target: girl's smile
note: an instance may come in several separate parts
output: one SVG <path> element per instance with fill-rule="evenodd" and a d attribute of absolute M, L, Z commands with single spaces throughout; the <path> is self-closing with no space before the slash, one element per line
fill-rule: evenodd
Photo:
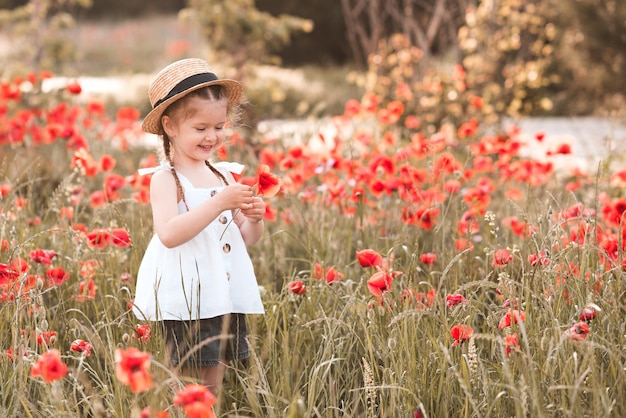
<path fill-rule="evenodd" d="M 203 162 L 208 159 L 215 150 L 223 143 L 225 136 L 225 127 L 227 116 L 227 101 L 216 102 L 202 99 L 198 97 L 192 97 L 182 111 L 175 115 L 163 117 L 163 126 L 172 142 L 173 160 L 180 163 L 184 160 L 188 162 Z"/>

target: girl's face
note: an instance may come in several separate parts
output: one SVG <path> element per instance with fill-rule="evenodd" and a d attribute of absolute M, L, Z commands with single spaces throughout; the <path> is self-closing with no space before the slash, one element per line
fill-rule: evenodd
<path fill-rule="evenodd" d="M 204 161 L 208 159 L 223 142 L 225 137 L 224 131 L 227 117 L 227 104 L 225 100 L 216 101 L 208 100 L 197 97 L 191 97 L 182 109 L 170 116 L 165 114 L 162 119 L 163 127 L 171 141 L 174 160 L 178 163 L 186 161 L 191 162 Z"/>

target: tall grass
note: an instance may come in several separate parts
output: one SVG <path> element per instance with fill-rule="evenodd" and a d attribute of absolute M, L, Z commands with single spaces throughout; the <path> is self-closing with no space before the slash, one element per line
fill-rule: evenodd
<path fill-rule="evenodd" d="M 567 416 L 614 417 L 626 415 L 625 299 L 622 237 L 623 187 L 609 171 L 567 178 L 512 151 L 477 153 L 475 146 L 494 146 L 493 137 L 476 132 L 468 139 L 449 138 L 442 147 L 443 131 L 426 139 L 398 125 L 372 124 L 367 109 L 340 119 L 355 129 L 340 131 L 319 150 L 254 136 L 231 146 L 229 159 L 243 159 L 252 174 L 257 163 L 268 163 L 283 179 L 283 194 L 268 202 L 277 220 L 267 223 L 263 240 L 251 249 L 267 314 L 249 317 L 251 358 L 229 368 L 218 408 L 221 416 L 288 417 L 456 417 Z M 183 417 L 182 410 L 172 404 L 173 395 L 188 382 L 167 365 L 162 337 L 155 326 L 148 342 L 139 338 L 137 320 L 131 312 L 135 275 L 145 248 L 153 233 L 149 206 L 136 200 L 148 183 L 133 175 L 152 150 L 113 146 L 118 135 L 113 122 L 80 125 L 81 118 L 73 127 L 83 132 L 95 162 L 108 153 L 118 161 L 113 173 L 124 176 L 124 186 L 100 205 L 91 198 L 106 187 L 111 172 L 100 169 L 90 174 L 75 165 L 75 150 L 61 139 L 37 146 L 27 133 L 22 142 L 4 143 L 1 148 L 3 197 L 0 201 L 1 276 L 0 335 L 1 360 L 0 416 L 137 417 L 145 407 Z M 116 378 L 115 349 L 135 346 L 152 355 L 153 388 L 136 394 Z M 360 265 L 355 252 L 371 248 L 385 259 L 386 271 L 400 272 L 380 296 L 368 291 L 368 283 L 377 269 Z M 69 372 L 50 384 L 30 375 L 34 362 L 50 348 L 58 348 Z M 133 246 L 96 245 L 91 230 L 126 229 Z M 584 307 L 601 307 L 589 324 L 588 336 L 572 332 Z M 525 319 L 504 327 L 498 326 L 512 308 L 525 312 Z M 50 266 L 33 260 L 31 250 L 54 250 Z M 471 326 L 474 334 L 457 342 L 451 330 L 458 324 Z M 93 344 L 92 355 L 69 350 L 75 338 Z M 69 277 L 51 285 L 48 268 L 62 267 Z M 494 264 L 495 251 L 506 249 L 512 258 Z M 446 303 L 448 294 L 462 294 L 466 301 L 456 305 Z M 14 280 L 9 277 L 20 257 L 26 264 Z M 287 285 L 300 280 L 307 290 L 294 294 Z M 501 135 L 499 145 L 519 141 L 519 135 Z M 461 227 L 471 209 L 476 229 Z M 422 261 L 423 253 L 437 254 L 433 265 Z M 460 190 L 447 189 L 446 180 L 459 181 Z M 98 288 L 92 295 L 85 286 L 90 277 Z M 512 219 L 525 223 L 521 232 L 512 227 Z M 63 216 L 66 207 L 74 208 L 74 218 Z M 533 265 L 528 258 L 539 253 L 541 262 Z M 30 123 L 38 129 L 46 124 L 35 118 Z M 419 217 L 408 216 L 425 208 Z"/>

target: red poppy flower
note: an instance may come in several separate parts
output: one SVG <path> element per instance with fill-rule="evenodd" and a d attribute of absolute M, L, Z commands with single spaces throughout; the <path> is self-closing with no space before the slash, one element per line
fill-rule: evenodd
<path fill-rule="evenodd" d="M 584 340 L 590 331 L 588 323 L 583 321 L 581 321 L 571 326 L 565 333 L 565 336 L 570 338 L 575 341 L 579 341 Z"/>
<path fill-rule="evenodd" d="M 364 249 L 366 250 L 356 251 L 356 255 L 359 262 L 362 267 L 378 267 L 382 266 L 383 261 L 383 257 L 379 253 L 374 250 L 370 249 Z"/>
<path fill-rule="evenodd" d="M 116 369 L 116 377 L 122 383 L 129 386 L 131 391 L 135 393 L 145 391 L 153 387 L 152 375 L 148 371 L 151 361 L 151 357 L 150 353 L 143 352 L 133 346 L 126 349 L 117 348 L 115 353 Z"/>
<path fill-rule="evenodd" d="M 303 283 L 302 281 L 293 281 L 287 284 L 287 286 L 290 292 L 296 294 L 304 294 L 306 291 L 306 287 Z"/>
<path fill-rule="evenodd" d="M 505 351 L 506 355 L 508 355 L 513 351 L 519 351 L 520 347 L 519 348 L 518 336 L 515 332 L 514 334 L 509 334 L 505 336 Z"/>
<path fill-rule="evenodd" d="M 88 242 L 90 246 L 95 247 L 101 249 L 109 245 L 112 241 L 112 234 L 107 229 L 99 228 L 89 232 L 87 235 Z"/>
<path fill-rule="evenodd" d="M 459 294 L 451 294 L 446 296 L 446 304 L 447 308 L 450 308 L 459 304 L 466 302 L 467 300 L 463 295 Z"/>
<path fill-rule="evenodd" d="M 99 168 L 100 171 L 107 172 L 113 170 L 116 164 L 116 162 L 115 158 L 107 154 L 104 154 L 100 159 L 98 164 Z"/>
<path fill-rule="evenodd" d="M 166 411 L 157 410 L 157 411 L 151 410 L 153 409 L 149 407 L 145 407 L 140 413 L 140 414 L 139 418 L 169 418 L 169 413 Z"/>
<path fill-rule="evenodd" d="M 30 371 L 30 377 L 39 377 L 48 383 L 62 378 L 67 375 L 67 365 L 61 360 L 60 353 L 57 349 L 53 349 L 40 355 Z"/>
<path fill-rule="evenodd" d="M 111 230 L 112 240 L 112 244 L 118 247 L 122 247 L 123 248 L 131 246 L 132 244 L 130 237 L 128 233 L 125 229 L 121 228 L 114 228 Z"/>
<path fill-rule="evenodd" d="M 451 345 L 454 346 L 459 344 L 469 339 L 473 334 L 474 330 L 470 326 L 462 324 L 457 324 L 451 328 L 450 333 L 453 339 L 455 340 Z"/>
<path fill-rule="evenodd" d="M 90 356 L 91 352 L 93 348 L 92 344 L 81 339 L 76 339 L 71 343 L 70 348 L 71 351 L 82 353 L 85 353 L 85 356 Z"/>
<path fill-rule="evenodd" d="M 59 218 L 62 219 L 71 220 L 74 218 L 75 212 L 74 208 L 70 206 L 64 206 L 66 207 L 61 207 L 59 210 Z"/>
<path fill-rule="evenodd" d="M 184 411 L 188 418 L 216 418 L 212 408 L 216 402 L 216 398 L 210 390 L 206 386 L 198 384 L 188 384 L 176 394 L 173 400 L 174 404 L 183 408 Z"/>
<path fill-rule="evenodd" d="M 540 251 L 539 253 L 533 254 L 528 255 L 528 261 L 531 266 L 536 267 L 542 265 L 548 265 L 550 264 L 550 260 L 547 256 L 545 251 Z"/>
<path fill-rule="evenodd" d="M 417 310 L 424 310 L 432 308 L 434 306 L 436 294 L 436 289 L 432 288 L 425 293 L 423 292 L 419 292 L 415 295 L 416 307 Z"/>
<path fill-rule="evenodd" d="M 52 263 L 52 259 L 56 257 L 57 253 L 53 250 L 35 249 L 37 250 L 32 250 L 29 254 L 31 261 L 45 265 L 49 265 Z"/>
<path fill-rule="evenodd" d="M 54 331 L 47 330 L 39 333 L 38 334 L 36 338 L 36 341 L 38 345 L 50 346 L 55 344 L 57 337 L 57 333 Z"/>
<path fill-rule="evenodd" d="M 74 153 L 70 168 L 77 168 L 81 170 L 83 174 L 89 177 L 94 177 L 97 173 L 98 167 L 96 163 L 93 158 L 85 148 L 78 148 Z"/>
<path fill-rule="evenodd" d="M 113 173 L 108 175 L 105 179 L 104 184 L 104 192 L 105 196 L 109 201 L 116 200 L 120 198 L 119 190 L 123 188 L 126 184 L 125 177 L 118 174 Z"/>
<path fill-rule="evenodd" d="M 491 264 L 492 267 L 501 268 L 506 266 L 513 258 L 513 257 L 510 252 L 506 249 L 499 249 L 494 253 L 493 258 L 493 260 Z"/>
<path fill-rule="evenodd" d="M 411 129 L 417 129 L 421 126 L 421 122 L 420 119 L 413 115 L 408 115 L 410 116 L 407 116 L 404 123 L 406 128 Z"/>
<path fill-rule="evenodd" d="M 105 111 L 105 107 L 103 102 L 96 100 L 92 100 L 87 103 L 86 110 L 88 114 L 95 115 L 103 115 Z"/>
<path fill-rule="evenodd" d="M 74 80 L 67 84 L 66 89 L 72 94 L 77 95 L 81 93 L 82 92 L 82 88 L 78 81 Z"/>
<path fill-rule="evenodd" d="M 138 341 L 144 343 L 149 341 L 151 337 L 151 329 L 150 325 L 146 324 L 139 324 L 136 329 L 137 337 Z"/>
<path fill-rule="evenodd" d="M 368 290 L 375 296 L 379 298 L 383 295 L 383 293 L 391 289 L 391 285 L 394 279 L 402 273 L 398 271 L 389 272 L 382 270 L 376 272 L 368 279 L 367 284 Z"/>
<path fill-rule="evenodd" d="M 320 280 L 324 278 L 324 269 L 322 265 L 318 263 L 315 263 L 314 268 L 312 272 L 312 278 L 318 279 Z"/>
<path fill-rule="evenodd" d="M 520 311 L 516 309 L 509 309 L 505 315 L 501 319 L 499 322 L 498 327 L 499 330 L 509 327 L 514 324 L 525 321 L 526 317 L 526 313 L 524 311 Z"/>
<path fill-rule="evenodd" d="M 273 197 L 280 189 L 281 185 L 281 181 L 279 177 L 271 173 L 269 166 L 264 164 L 259 164 L 257 172 L 257 179 L 256 186 L 258 195 L 266 197 Z"/>
<path fill-rule="evenodd" d="M 591 303 L 586 306 L 586 307 L 582 309 L 579 315 L 579 320 L 582 321 L 590 322 L 592 320 L 596 318 L 597 314 L 601 311 L 600 307 L 595 304 Z"/>
<path fill-rule="evenodd" d="M 481 109 L 483 106 L 484 102 L 482 97 L 476 96 L 472 96 L 470 99 L 470 103 L 473 107 L 477 109 Z"/>
<path fill-rule="evenodd" d="M 344 274 L 340 272 L 333 267 L 328 267 L 326 270 L 325 279 L 328 284 L 331 284 L 343 278 Z"/>
<path fill-rule="evenodd" d="M 10 265 L 12 269 L 13 270 L 19 273 L 26 273 L 30 268 L 30 266 L 26 260 L 20 257 L 16 257 L 11 261 Z"/>
<path fill-rule="evenodd" d="M 420 261 L 425 264 L 427 265 L 431 265 L 432 264 L 436 261 L 437 257 L 437 255 L 433 253 L 424 253 L 420 255 Z"/>
<path fill-rule="evenodd" d="M 353 117 L 358 114 L 359 114 L 361 106 L 361 104 L 355 99 L 350 99 L 345 103 L 345 107 L 343 116 L 347 118 L 349 118 Z"/>
<path fill-rule="evenodd" d="M 0 185 L 0 198 L 2 198 L 6 196 L 12 190 L 12 186 L 9 184 L 4 184 Z"/>
<path fill-rule="evenodd" d="M 90 278 L 85 280 L 80 281 L 78 288 L 78 293 L 72 296 L 79 302 L 83 302 L 87 300 L 91 300 L 95 299 L 97 291 L 97 285 L 93 279 Z"/>
<path fill-rule="evenodd" d="M 48 279 L 48 286 L 60 286 L 62 283 L 70 278 L 70 274 L 61 267 L 57 267 L 53 268 L 46 269 L 46 275 Z"/>

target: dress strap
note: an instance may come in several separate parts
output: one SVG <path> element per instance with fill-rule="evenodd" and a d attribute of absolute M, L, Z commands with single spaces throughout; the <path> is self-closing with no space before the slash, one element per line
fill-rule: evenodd
<path fill-rule="evenodd" d="M 167 161 L 162 161 L 159 166 L 153 167 L 142 168 L 137 171 L 140 176 L 146 175 L 148 174 L 152 174 L 158 171 L 163 170 L 169 171 L 173 168 L 172 167 Z"/>
<path fill-rule="evenodd" d="M 235 162 L 220 161 L 212 165 L 215 167 L 219 169 L 224 169 L 230 172 L 238 175 L 242 173 L 245 167 L 244 165 L 239 163 Z"/>

